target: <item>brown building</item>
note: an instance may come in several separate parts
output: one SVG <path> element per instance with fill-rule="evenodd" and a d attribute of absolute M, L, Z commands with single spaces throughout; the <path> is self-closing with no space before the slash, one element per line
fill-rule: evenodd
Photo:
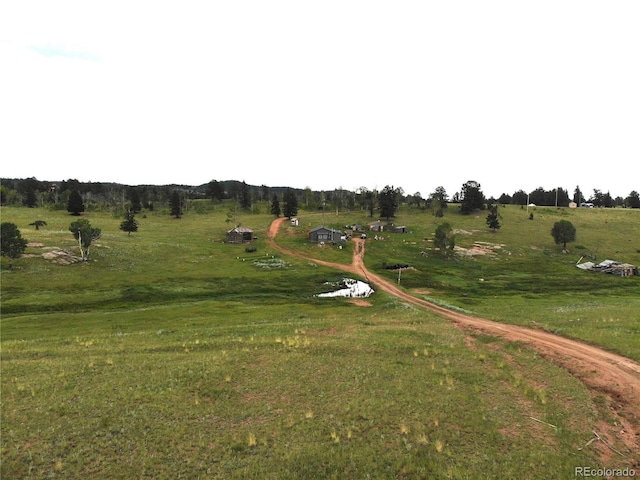
<path fill-rule="evenodd" d="M 231 244 L 244 244 L 251 243 L 254 239 L 253 231 L 251 229 L 244 227 L 237 227 L 228 231 L 226 235 L 226 243 Z"/>

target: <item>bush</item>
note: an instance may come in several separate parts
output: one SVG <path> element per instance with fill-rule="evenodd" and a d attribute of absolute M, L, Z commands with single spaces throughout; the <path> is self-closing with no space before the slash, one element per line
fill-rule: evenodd
<path fill-rule="evenodd" d="M 412 267 L 408 264 L 402 264 L 398 263 L 391 265 L 390 265 L 385 262 L 383 262 L 383 268 L 390 270 L 405 269 Z"/>
<path fill-rule="evenodd" d="M 257 251 L 257 247 L 255 246 L 248 246 L 245 248 L 245 252 L 250 253 L 256 252 Z"/>

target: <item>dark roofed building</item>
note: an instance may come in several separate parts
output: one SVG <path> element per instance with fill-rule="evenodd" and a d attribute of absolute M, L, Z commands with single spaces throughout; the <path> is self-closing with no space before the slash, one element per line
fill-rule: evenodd
<path fill-rule="evenodd" d="M 336 243 L 340 241 L 343 234 L 341 231 L 322 226 L 314 228 L 310 230 L 309 235 L 309 241 L 319 243 L 323 242 Z"/>
<path fill-rule="evenodd" d="M 226 243 L 231 244 L 242 244 L 251 243 L 254 239 L 253 230 L 245 227 L 237 227 L 228 231 L 226 237 Z"/>

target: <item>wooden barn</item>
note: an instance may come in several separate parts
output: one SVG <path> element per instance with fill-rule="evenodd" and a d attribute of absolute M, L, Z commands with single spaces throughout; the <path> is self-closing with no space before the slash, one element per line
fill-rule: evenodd
<path fill-rule="evenodd" d="M 245 227 L 237 227 L 228 231 L 226 235 L 226 243 L 231 244 L 244 244 L 251 243 L 254 239 L 253 230 Z"/>

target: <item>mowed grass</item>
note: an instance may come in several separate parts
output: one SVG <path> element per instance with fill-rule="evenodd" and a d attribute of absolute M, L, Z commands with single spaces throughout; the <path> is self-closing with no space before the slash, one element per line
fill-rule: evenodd
<path fill-rule="evenodd" d="M 340 278 L 340 274 L 311 262 L 282 257 L 266 247 L 264 236 L 271 217 L 265 214 L 247 215 L 240 220 L 258 233 L 257 252 L 221 243 L 228 226 L 223 208 L 209 213 L 190 213 L 178 221 L 159 211 L 140 219 L 140 232 L 128 236 L 117 229 L 121 219 L 95 212 L 83 215 L 104 233 L 93 249 L 91 263 L 60 266 L 40 258 L 21 258 L 2 271 L 2 460 L 0 478 L 550 478 L 574 478 L 574 466 L 626 466 L 632 455 L 611 435 L 606 439 L 625 456 L 612 456 L 602 464 L 603 445 L 589 440 L 613 421 L 600 397 L 525 346 L 482 336 L 468 336 L 434 315 L 377 292 L 367 308 L 339 299 L 317 299 L 314 295 L 327 289 L 323 282 Z M 61 212 L 2 208 L 2 221 L 14 221 L 28 240 L 71 249 L 74 241 L 66 229 L 73 218 Z M 369 266 L 378 270 L 383 259 L 417 258 L 438 266 L 437 260 L 417 250 L 433 226 L 431 217 L 409 214 L 424 223 L 412 233 L 368 244 Z M 298 229 L 281 238 L 311 254 L 350 262 L 350 251 L 304 243 Z M 416 268 L 401 277 L 413 288 L 436 281 Z M 490 299 L 475 293 L 459 305 L 477 309 Z M 453 287 L 442 286 L 431 294 L 455 304 Z M 45 219 L 49 226 L 37 232 L 27 225 L 37 219 Z M 460 268 L 453 276 L 459 284 L 471 283 Z M 546 309 L 570 308 L 550 297 Z M 457 262 L 440 263 L 438 276 Z M 520 300 L 523 294 L 510 294 L 500 301 Z M 536 310 L 525 304 L 523 312 Z"/>

